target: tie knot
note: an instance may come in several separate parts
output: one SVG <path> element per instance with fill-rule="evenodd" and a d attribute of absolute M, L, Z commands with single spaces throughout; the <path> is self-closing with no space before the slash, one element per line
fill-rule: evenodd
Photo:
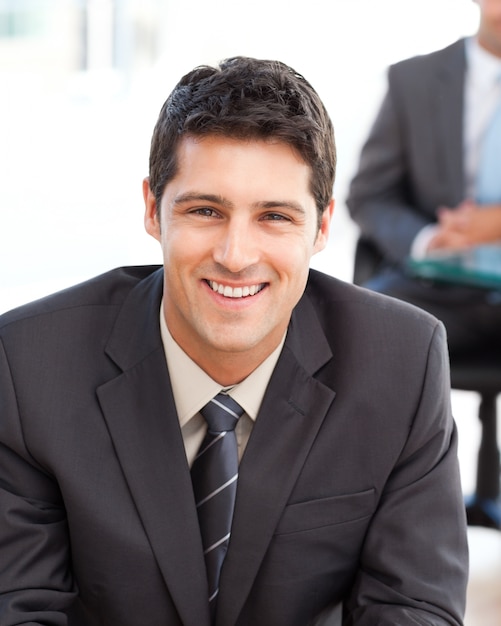
<path fill-rule="evenodd" d="M 207 422 L 209 431 L 215 433 L 233 430 L 239 418 L 243 412 L 243 408 L 234 400 L 229 396 L 220 392 L 206 405 L 201 409 L 201 413 Z"/>

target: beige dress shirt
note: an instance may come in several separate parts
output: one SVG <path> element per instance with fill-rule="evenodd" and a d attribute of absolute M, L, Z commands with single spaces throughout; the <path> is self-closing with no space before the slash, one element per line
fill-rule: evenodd
<path fill-rule="evenodd" d="M 269 355 L 265 361 L 240 383 L 229 388 L 224 388 L 207 375 L 180 347 L 173 339 L 168 329 L 163 312 L 163 302 L 160 309 L 160 328 L 177 412 L 180 424 L 187 457 L 190 467 L 206 432 L 206 423 L 199 410 L 223 389 L 245 410 L 239 421 L 235 430 L 238 444 L 239 459 L 241 459 L 259 410 L 266 389 L 285 341 L 285 335 L 277 348 Z"/>

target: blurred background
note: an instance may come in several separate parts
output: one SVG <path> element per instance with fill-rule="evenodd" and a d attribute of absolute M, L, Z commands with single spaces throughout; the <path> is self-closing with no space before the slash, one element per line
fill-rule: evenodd
<path fill-rule="evenodd" d="M 476 30 L 479 15 L 473 0 L 256 0 L 251 3 L 231 0 L 0 0 L 0 312 L 117 266 L 161 262 L 159 245 L 144 232 L 141 181 L 147 175 L 150 136 L 160 107 L 180 76 L 200 64 L 213 64 L 228 56 L 242 55 L 283 60 L 305 76 L 320 93 L 334 121 L 338 150 L 338 173 L 335 187 L 336 211 L 328 248 L 313 260 L 312 266 L 343 279 L 351 280 L 356 229 L 348 217 L 344 201 L 362 143 L 383 96 L 387 65 L 409 56 L 432 51 Z M 465 493 L 473 491 L 479 435 L 476 394 L 453 390 L 453 407 L 459 430 L 461 474 Z M 484 551 L 473 550 L 473 567 L 478 553 L 493 555 L 490 543 Z M 482 616 L 482 626 L 492 623 Z"/>
<path fill-rule="evenodd" d="M 211 64 L 229 56 L 242 55 L 283 60 L 305 76 L 321 94 L 334 122 L 338 151 L 338 172 L 335 186 L 336 210 L 328 248 L 313 259 L 312 266 L 343 279 L 351 280 L 356 230 L 343 204 L 362 144 L 384 93 L 387 65 L 409 56 L 432 51 L 476 30 L 478 19 L 477 5 L 471 0 L 308 0 L 255 0 L 251 3 L 236 0 L 89 0 L 0 0 L 0 312 L 120 265 L 161 263 L 160 246 L 143 231 L 142 178 L 147 175 L 150 137 L 161 105 L 180 77 L 198 64 Z M 463 438 L 465 491 L 472 490 L 474 482 L 476 423 L 468 417 L 475 430 Z M 475 416 L 477 397 L 454 391 L 462 411 L 470 405 Z"/>
<path fill-rule="evenodd" d="M 117 266 L 161 262 L 159 245 L 144 232 L 141 181 L 147 175 L 150 136 L 162 103 L 180 77 L 197 65 L 216 63 L 227 56 L 240 55 L 281 59 L 306 76 L 323 98 L 334 122 L 338 151 L 338 172 L 335 186 L 336 210 L 328 248 L 313 259 L 312 266 L 343 279 L 351 280 L 356 229 L 347 214 L 344 201 L 362 143 L 384 93 L 387 65 L 409 56 L 432 51 L 476 30 L 479 13 L 471 0 L 332 0 L 327 4 L 322 0 L 255 0 L 250 4 L 235 0 L 92 0 L 0 0 L 0 312 Z M 474 486 L 476 422 L 462 439 L 465 492 Z M 476 415 L 476 396 L 454 391 L 462 411 Z"/>
<path fill-rule="evenodd" d="M 143 231 L 142 178 L 148 174 L 149 141 L 160 107 L 181 76 L 196 66 L 239 54 L 284 61 L 306 76 L 322 97 L 333 119 L 338 150 L 338 172 L 335 186 L 336 210 L 328 248 L 313 259 L 313 266 L 342 279 L 351 280 L 356 229 L 348 217 L 344 201 L 363 141 L 384 93 L 387 65 L 409 56 L 432 51 L 476 30 L 478 19 L 477 5 L 471 0 L 340 0 L 300 2 L 296 0 L 217 0 L 211 3 L 194 0 L 0 0 L 0 312 L 118 266 L 161 262 L 159 245 Z M 471 429 L 461 438 L 465 492 L 473 489 L 478 431 L 475 419 L 477 398 L 472 394 L 453 392 L 462 413 L 472 411 L 465 421 Z"/>
<path fill-rule="evenodd" d="M 160 262 L 159 246 L 143 232 L 141 180 L 147 173 L 150 136 L 160 107 L 178 79 L 195 66 L 238 54 L 283 60 L 308 78 L 323 98 L 334 121 L 339 157 L 336 187 L 337 209 L 329 248 L 314 260 L 315 266 L 342 278 L 351 279 L 354 227 L 346 215 L 344 203 L 348 181 L 354 170 L 359 149 L 383 94 L 387 65 L 409 55 L 429 52 L 475 30 L 477 23 L 476 5 L 470 0 L 361 0 L 255 0 L 251 3 L 234 0 L 31 0 L 0 0 L 0 312 L 115 266 Z"/>

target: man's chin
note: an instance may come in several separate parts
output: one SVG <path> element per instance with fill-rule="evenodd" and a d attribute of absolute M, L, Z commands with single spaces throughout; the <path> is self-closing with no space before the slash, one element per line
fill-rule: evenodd
<path fill-rule="evenodd" d="M 225 334 L 214 340 L 213 345 L 215 349 L 230 356 L 233 354 L 235 356 L 251 352 L 260 344 L 260 338 L 253 335 L 249 336 L 242 333 L 236 333 L 234 336 L 231 332 Z"/>

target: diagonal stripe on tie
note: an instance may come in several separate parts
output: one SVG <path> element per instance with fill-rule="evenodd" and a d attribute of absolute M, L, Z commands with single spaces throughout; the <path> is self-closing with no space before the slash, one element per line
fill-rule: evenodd
<path fill-rule="evenodd" d="M 237 443 L 234 429 L 243 409 L 230 397 L 224 394 L 218 394 L 200 411 L 207 422 L 208 430 L 192 466 L 191 473 L 206 564 L 209 589 L 209 599 L 212 617 L 214 618 L 216 602 L 219 586 L 220 569 L 224 560 L 229 542 L 236 492 L 238 473 L 238 456 Z"/>
<path fill-rule="evenodd" d="M 212 498 L 219 494 L 223 490 L 225 489 L 238 479 L 238 474 L 235 475 L 215 489 L 215 490 L 208 494 L 200 500 L 196 502 L 197 509 L 198 508 Z"/>

